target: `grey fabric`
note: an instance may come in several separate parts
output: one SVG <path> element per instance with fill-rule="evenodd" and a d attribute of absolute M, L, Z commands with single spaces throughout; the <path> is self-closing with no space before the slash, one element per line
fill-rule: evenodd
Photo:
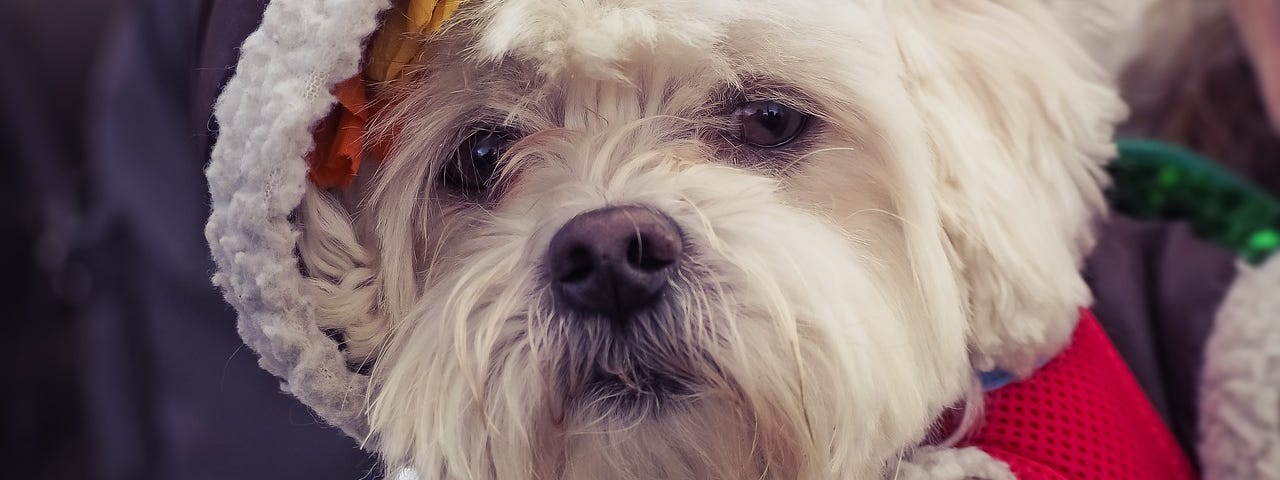
<path fill-rule="evenodd" d="M 1198 239 L 1185 224 L 1141 222 L 1116 214 L 1102 225 L 1098 246 L 1086 262 L 1086 276 L 1095 295 L 1094 311 L 1104 329 L 1133 372 L 1145 392 L 1191 458 L 1195 458 L 1195 445 L 1198 380 L 1206 340 L 1216 312 L 1236 274 L 1235 257 L 1232 252 Z"/>
<path fill-rule="evenodd" d="M 334 479 L 370 478 L 376 463 L 338 430 L 328 426 L 292 397 L 280 391 L 279 381 L 258 367 L 256 355 L 244 347 L 235 330 L 235 315 L 208 281 L 213 269 L 201 230 L 208 213 L 207 185 L 202 174 L 203 157 L 192 134 L 190 106 L 196 0 L 147 0 L 116 32 L 101 63 L 91 124 L 91 208 L 80 254 L 91 266 L 93 288 L 83 322 L 84 381 L 89 394 L 90 442 L 94 452 L 93 479 Z"/>

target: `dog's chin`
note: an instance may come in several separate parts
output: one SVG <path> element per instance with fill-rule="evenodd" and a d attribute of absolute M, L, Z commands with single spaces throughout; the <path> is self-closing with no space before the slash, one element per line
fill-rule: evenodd
<path fill-rule="evenodd" d="M 697 322 L 727 324 L 727 319 L 703 318 L 680 318 L 669 305 L 624 321 L 604 318 L 574 319 L 577 331 L 565 338 L 561 358 L 589 358 L 572 369 L 560 368 L 546 399 L 549 424 L 539 432 L 548 439 L 539 443 L 544 449 L 555 444 L 557 460 L 539 467 L 555 469 L 549 478 L 761 478 L 763 472 L 782 469 L 794 473 L 795 463 L 779 437 L 789 435 L 790 429 L 766 428 L 756 424 L 760 416 L 774 416 L 756 406 L 719 363 L 715 342 L 703 338 L 701 342 L 682 341 L 678 326 L 687 326 Z M 777 392 L 758 392 L 770 396 Z"/>
<path fill-rule="evenodd" d="M 782 446 L 792 444 L 785 429 L 759 429 L 752 416 L 766 414 L 749 409 L 739 394 L 713 387 L 705 381 L 651 373 L 647 378 L 637 379 L 622 375 L 601 374 L 592 378 L 586 394 L 582 396 L 561 423 L 543 431 L 556 439 L 542 444 L 560 446 L 559 460 L 539 467 L 555 469 L 548 478 L 574 479 L 709 478 L 798 478 L 795 451 Z"/>
<path fill-rule="evenodd" d="M 681 377 L 671 374 L 641 370 L 628 374 L 623 374 L 604 372 L 595 372 L 586 385 L 585 392 L 579 402 L 579 408 L 603 409 L 608 411 L 622 413 L 660 413 L 665 409 L 682 405 L 695 400 L 702 389 L 696 380 Z"/>
<path fill-rule="evenodd" d="M 562 359 L 591 358 L 596 360 L 582 362 L 562 361 L 551 395 L 559 397 L 569 413 L 589 417 L 631 421 L 668 413 L 674 408 L 687 407 L 710 389 L 711 384 L 724 382 L 707 378 L 708 374 L 721 375 L 708 355 L 681 351 L 678 342 L 666 343 L 650 334 L 638 333 L 638 324 L 651 324 L 662 320 L 653 318 L 607 319 L 589 319 L 607 323 L 607 336 L 603 338 L 599 335 L 575 335 L 572 340 L 564 342 Z"/>
<path fill-rule="evenodd" d="M 707 398 L 671 404 L 651 415 L 637 416 L 634 410 L 607 417 L 582 419 L 570 435 L 560 434 L 557 440 L 545 443 L 563 448 L 558 452 L 559 460 L 534 467 L 552 469 L 546 477 L 573 480 L 581 479 L 720 478 L 800 478 L 797 474 L 795 452 L 779 448 L 780 439 L 772 432 L 759 432 L 728 402 Z"/>

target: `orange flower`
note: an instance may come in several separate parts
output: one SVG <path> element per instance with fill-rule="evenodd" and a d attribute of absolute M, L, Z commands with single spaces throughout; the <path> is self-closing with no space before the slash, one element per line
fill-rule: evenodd
<path fill-rule="evenodd" d="M 359 170 L 360 163 L 366 150 L 365 135 L 372 112 L 368 101 L 364 82 L 359 76 L 340 83 L 334 90 L 339 103 L 331 113 L 317 128 L 313 134 L 316 145 L 308 160 L 310 168 L 309 176 L 313 183 L 323 188 L 345 187 L 351 184 Z"/>
<path fill-rule="evenodd" d="M 350 186 L 358 173 L 362 159 L 368 152 L 383 158 L 389 139 L 370 139 L 367 134 L 374 104 L 370 101 L 366 81 L 377 82 L 394 81 L 404 75 L 406 66 L 421 60 L 423 56 L 423 38 L 436 30 L 455 12 L 460 0 L 401 0 L 396 7 L 386 13 L 383 26 L 379 30 L 369 48 L 364 75 L 351 78 L 337 85 L 334 92 L 339 102 L 328 117 L 317 126 L 313 133 L 315 147 L 308 157 L 309 175 L 312 182 L 321 188 L 337 188 Z"/>

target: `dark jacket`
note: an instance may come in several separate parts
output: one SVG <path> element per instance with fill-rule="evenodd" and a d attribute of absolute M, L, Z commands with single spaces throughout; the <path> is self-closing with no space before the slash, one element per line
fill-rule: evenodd
<path fill-rule="evenodd" d="M 294 399 L 280 391 L 278 381 L 257 366 L 256 355 L 244 347 L 235 330 L 235 315 L 211 284 L 212 261 L 202 231 L 209 212 L 208 190 L 203 173 L 209 136 L 210 106 L 236 59 L 238 43 L 258 24 L 264 1 L 144 0 L 119 26 L 107 46 L 96 83 L 88 160 L 91 200 L 80 254 L 91 267 L 94 287 L 84 313 L 83 344 L 93 479 L 256 479 L 352 480 L 372 477 L 375 462 L 351 439 L 322 423 Z"/>
<path fill-rule="evenodd" d="M 1205 346 L 1217 310 L 1236 275 L 1236 261 L 1233 252 L 1198 239 L 1185 224 L 1137 221 L 1114 214 L 1102 227 L 1098 245 L 1087 260 L 1085 273 L 1095 296 L 1094 310 L 1102 325 L 1158 411 L 1173 430 L 1183 448 L 1194 462 L 1199 375 Z"/>

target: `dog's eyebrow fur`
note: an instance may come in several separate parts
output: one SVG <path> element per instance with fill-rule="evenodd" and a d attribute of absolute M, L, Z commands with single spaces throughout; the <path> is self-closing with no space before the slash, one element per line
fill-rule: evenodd
<path fill-rule="evenodd" d="M 710 95 L 711 102 L 718 103 L 723 111 L 730 112 L 740 104 L 751 101 L 773 100 L 778 101 L 809 115 L 816 117 L 825 117 L 826 113 L 822 108 L 821 103 L 796 84 L 785 80 L 749 74 L 743 74 L 736 84 L 727 83 Z"/>

